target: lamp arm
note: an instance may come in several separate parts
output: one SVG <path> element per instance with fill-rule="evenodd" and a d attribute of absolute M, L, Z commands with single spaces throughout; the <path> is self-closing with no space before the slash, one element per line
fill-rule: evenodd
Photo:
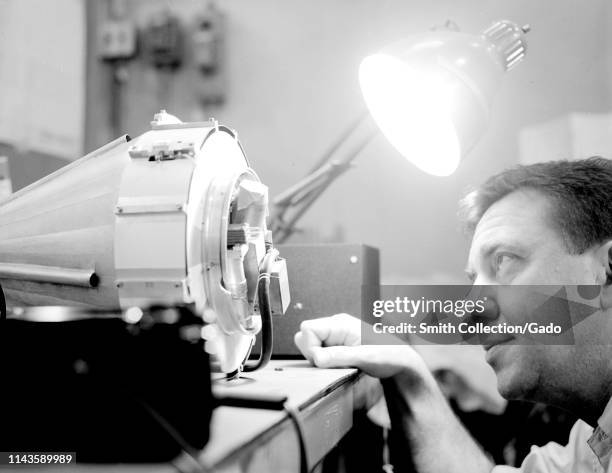
<path fill-rule="evenodd" d="M 377 129 L 369 129 L 367 134 L 340 160 L 327 162 L 295 185 L 283 192 L 272 201 L 275 210 L 272 225 L 273 234 L 277 243 L 283 243 L 294 233 L 297 222 L 327 188 L 341 175 L 348 169 L 356 158 L 367 145 L 377 134 Z M 352 127 L 351 133 L 347 136 L 343 142 L 353 134 L 356 128 Z M 364 118 L 362 116 L 357 123 L 358 128 Z M 342 143 L 339 143 L 332 148 L 338 149 Z M 292 213 L 287 219 L 286 215 L 293 209 Z"/>
<path fill-rule="evenodd" d="M 302 216 L 329 186 L 332 182 L 349 168 L 351 164 L 342 165 L 330 163 L 324 167 L 329 169 L 324 180 L 320 182 L 317 186 L 302 194 L 296 199 L 281 207 L 275 214 L 272 226 L 274 237 L 276 243 L 283 243 L 294 233 L 297 222 Z M 291 214 L 287 219 L 286 214 Z"/>
<path fill-rule="evenodd" d="M 305 177 L 297 183 L 284 191 L 275 197 L 272 202 L 274 206 L 280 207 L 284 206 L 293 205 L 299 203 L 305 195 L 318 188 L 326 177 L 330 174 L 332 174 L 339 165 L 336 161 L 331 163 L 327 163 Z"/>
<path fill-rule="evenodd" d="M 326 163 L 331 161 L 333 157 L 343 145 L 349 141 L 351 137 L 357 133 L 357 130 L 369 121 L 371 122 L 371 118 L 370 114 L 366 108 L 363 108 L 358 118 L 351 123 L 338 137 L 321 157 L 313 166 L 310 171 L 312 173 L 314 172 Z"/>

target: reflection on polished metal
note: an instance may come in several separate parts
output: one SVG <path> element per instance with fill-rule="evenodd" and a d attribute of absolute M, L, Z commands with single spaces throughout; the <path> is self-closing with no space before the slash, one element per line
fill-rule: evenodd
<path fill-rule="evenodd" d="M 19 275 L 7 274 L 0 276 L 8 306 L 79 305 L 89 307 L 119 307 L 119 299 L 114 282 L 115 274 L 113 263 L 114 205 L 117 199 L 118 185 L 124 168 L 129 158 L 126 153 L 129 137 L 123 136 L 48 176 L 15 193 L 7 200 L 0 203 L 0 263 L 12 268 L 21 267 L 70 268 L 77 271 L 95 271 L 100 280 L 96 287 L 41 281 L 37 274 L 25 279 L 23 270 Z"/>
<path fill-rule="evenodd" d="M 30 307 L 26 308 L 18 307 L 9 309 L 7 313 L 7 318 L 13 320 L 19 320 L 31 322 L 71 322 L 75 321 L 88 320 L 93 318 L 98 319 L 125 319 L 124 315 L 122 311 L 98 310 L 91 309 L 87 310 L 77 307 L 57 306 L 46 306 L 44 307 Z"/>
<path fill-rule="evenodd" d="M 0 278 L 5 279 L 10 279 L 60 284 L 72 286 L 91 287 L 96 287 L 99 281 L 97 276 L 93 270 L 85 270 L 28 264 L 0 263 Z"/>

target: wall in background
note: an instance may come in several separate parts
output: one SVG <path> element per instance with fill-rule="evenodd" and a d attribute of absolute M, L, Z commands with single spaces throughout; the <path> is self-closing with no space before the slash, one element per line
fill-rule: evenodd
<path fill-rule="evenodd" d="M 81 0 L 0 0 L 0 155 L 8 156 L 13 188 L 17 190 L 66 164 L 66 159 L 75 159 L 81 156 L 83 151 L 85 107 L 85 2 Z"/>
<path fill-rule="evenodd" d="M 120 105 L 122 128 L 133 136 L 145 131 L 154 112 L 162 107 L 186 120 L 200 120 L 212 115 L 238 131 L 251 162 L 273 195 L 299 180 L 345 127 L 361 113 L 362 103 L 357 81 L 357 68 L 362 57 L 391 41 L 452 19 L 465 31 L 478 32 L 495 19 L 505 18 L 532 25 L 527 60 L 508 76 L 494 107 L 488 132 L 453 178 L 429 178 L 399 156 L 380 136 L 367 146 L 353 169 L 329 190 L 301 222 L 306 231 L 293 240 L 363 242 L 380 247 L 385 281 L 426 280 L 461 281 L 467 244 L 456 219 L 457 201 L 467 188 L 483 181 L 487 176 L 517 162 L 519 129 L 574 111 L 590 113 L 610 111 L 611 84 L 609 49 L 612 14 L 605 0 L 592 0 L 587 8 L 574 0 L 513 1 L 491 0 L 443 0 L 431 2 L 411 0 L 283 0 L 225 0 L 217 3 L 226 15 L 227 102 L 220 107 L 203 107 L 198 100 L 199 75 L 190 63 L 165 80 L 140 57 L 130 63 Z M 114 138 L 109 119 L 110 67 L 99 62 L 90 44 L 86 147 L 92 149 Z M 169 8 L 187 25 L 192 25 L 205 3 L 199 0 L 131 0 L 128 14 L 142 27 L 158 9 Z M 95 38 L 95 28 L 107 13 L 107 1 L 88 0 L 88 37 Z"/>
<path fill-rule="evenodd" d="M 1 0 L 0 5 L 0 118 L 0 141 L 12 144 L 20 148 L 72 159 L 81 155 L 83 143 L 85 86 L 85 6 L 81 0 L 59 0 L 52 2 L 41 0 Z"/>
<path fill-rule="evenodd" d="M 16 191 L 51 173 L 68 163 L 65 159 L 51 155 L 34 151 L 20 150 L 8 144 L 0 143 L 0 156 L 7 156 L 9 159 L 9 169 L 13 191 Z"/>

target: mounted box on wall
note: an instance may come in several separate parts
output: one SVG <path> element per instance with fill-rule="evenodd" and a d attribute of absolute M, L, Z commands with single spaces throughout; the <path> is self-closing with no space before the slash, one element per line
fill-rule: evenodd
<path fill-rule="evenodd" d="M 191 38 L 194 64 L 199 72 L 197 91 L 198 98 L 202 106 L 220 105 L 224 103 L 226 96 L 227 79 L 226 74 L 225 39 L 226 30 L 225 21 L 225 15 L 215 4 L 210 2 L 202 12 L 197 15 Z"/>
<path fill-rule="evenodd" d="M 302 321 L 344 312 L 360 318 L 365 304 L 370 305 L 367 301 L 362 300 L 362 291 L 364 286 L 379 286 L 380 277 L 379 249 L 360 244 L 284 244 L 276 246 L 287 261 L 291 298 L 291 304 L 285 315 L 274 317 L 274 347 L 273 356 L 279 358 L 301 356 L 293 341 Z M 376 297 L 374 291 L 368 290 L 368 296 Z M 258 353 L 259 348 L 255 346 L 254 353 Z"/>

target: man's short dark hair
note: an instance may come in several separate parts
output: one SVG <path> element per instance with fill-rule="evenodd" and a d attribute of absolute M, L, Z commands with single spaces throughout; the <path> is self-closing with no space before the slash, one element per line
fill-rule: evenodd
<path fill-rule="evenodd" d="M 612 238 L 612 161 L 598 156 L 586 159 L 571 161 L 553 161 L 521 166 L 506 170 L 488 179 L 480 188 L 466 196 L 461 203 L 463 217 L 468 231 L 472 233 L 485 212 L 493 204 L 507 195 L 518 190 L 529 189 L 537 191 L 550 198 L 553 208 L 552 222 L 560 232 L 570 252 L 580 254 L 595 245 Z"/>

